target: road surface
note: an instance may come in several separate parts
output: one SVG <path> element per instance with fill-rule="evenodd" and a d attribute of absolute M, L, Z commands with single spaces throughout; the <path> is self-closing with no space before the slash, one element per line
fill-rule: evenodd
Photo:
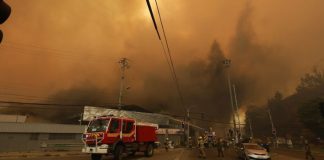
<path fill-rule="evenodd" d="M 154 156 L 149 158 L 148 158 L 142 155 L 144 154 L 139 153 L 133 157 L 125 157 L 125 160 L 198 160 L 198 151 L 195 149 L 190 149 L 192 150 L 179 148 L 180 149 L 175 149 L 168 152 L 167 152 L 163 150 L 156 152 Z M 90 159 L 89 155 L 84 155 L 80 155 L 58 156 L 48 156 L 33 158 L 24 157 L 18 158 L 7 158 L 7 160 L 11 160 L 9 159 L 16 160 L 51 160 L 90 160 Z M 272 154 L 272 160 L 303 160 L 305 155 L 301 152 L 295 153 L 291 151 L 274 151 Z M 215 149 L 206 149 L 207 158 L 205 159 L 214 160 L 238 160 L 238 159 L 234 151 L 230 150 L 226 151 L 225 153 L 225 157 L 223 158 L 218 158 L 217 155 L 217 150 Z M 110 160 L 113 158 L 111 157 L 104 157 L 103 160 Z M 318 157 L 317 160 L 324 158 L 324 157 Z"/>

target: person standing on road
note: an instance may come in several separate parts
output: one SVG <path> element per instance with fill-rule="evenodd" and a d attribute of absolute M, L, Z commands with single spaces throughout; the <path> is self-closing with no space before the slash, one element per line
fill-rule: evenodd
<path fill-rule="evenodd" d="M 218 156 L 219 157 L 224 157 L 224 148 L 223 144 L 224 144 L 221 138 L 219 138 L 217 146 Z"/>
<path fill-rule="evenodd" d="M 227 150 L 228 146 L 228 144 L 226 140 L 223 140 L 223 145 L 224 151 Z"/>
<path fill-rule="evenodd" d="M 192 149 L 193 145 L 192 137 L 189 137 L 188 144 L 189 149 Z"/>
<path fill-rule="evenodd" d="M 197 145 L 198 143 L 199 154 L 199 158 L 204 158 L 205 160 L 206 156 L 204 149 L 204 141 L 202 137 L 201 136 L 198 138 L 198 142 Z"/>
<path fill-rule="evenodd" d="M 164 144 L 166 152 L 168 152 L 169 148 L 169 138 L 166 138 Z"/>
<path fill-rule="evenodd" d="M 306 160 L 308 160 L 308 157 L 312 158 L 311 159 L 311 160 L 315 160 L 314 156 L 312 155 L 310 146 L 307 140 L 305 140 L 305 156 Z"/>
<path fill-rule="evenodd" d="M 292 149 L 293 148 L 293 144 L 291 139 L 290 138 L 287 140 L 287 144 L 288 148 Z"/>

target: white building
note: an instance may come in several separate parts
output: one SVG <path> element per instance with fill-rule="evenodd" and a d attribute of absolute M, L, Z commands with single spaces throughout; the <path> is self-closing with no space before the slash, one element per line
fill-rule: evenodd
<path fill-rule="evenodd" d="M 75 125 L 51 124 L 24 123 L 0 122 L 0 152 L 11 152 L 28 151 L 43 150 L 41 151 L 50 150 L 79 150 L 83 144 L 81 140 L 82 134 L 85 130 L 85 126 Z"/>

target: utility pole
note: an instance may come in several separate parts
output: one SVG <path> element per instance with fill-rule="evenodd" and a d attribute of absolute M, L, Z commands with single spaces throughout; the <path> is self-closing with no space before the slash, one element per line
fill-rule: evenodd
<path fill-rule="evenodd" d="M 231 60 L 227 59 L 226 58 L 223 62 L 224 65 L 226 65 L 224 66 L 228 68 L 227 75 L 228 73 L 227 81 L 228 79 L 228 84 L 230 97 L 230 101 L 233 114 L 233 118 L 234 130 L 235 141 L 237 144 L 237 138 L 236 127 L 235 112 L 233 101 L 232 89 L 231 85 L 230 74 L 230 68 Z"/>
<path fill-rule="evenodd" d="M 277 140 L 276 129 L 273 122 L 271 112 L 269 107 L 268 109 L 268 113 L 271 125 L 272 129 L 272 133 L 274 137 L 274 142 L 275 140 L 274 145 L 275 149 L 277 146 Z"/>
<path fill-rule="evenodd" d="M 189 116 L 190 118 L 190 108 L 187 108 L 187 145 L 189 149 L 189 143 L 190 129 L 190 123 L 189 118 L 190 120 Z"/>
<path fill-rule="evenodd" d="M 82 124 L 83 116 L 83 112 L 82 114 L 81 112 L 79 121 L 80 127 Z"/>
<path fill-rule="evenodd" d="M 240 135 L 242 132 L 241 133 L 241 128 L 240 117 L 238 112 L 239 110 L 237 98 L 236 89 L 235 85 L 233 85 L 234 98 L 236 106 L 236 113 L 238 120 L 238 125 Z M 240 136 L 239 138 L 241 138 Z"/>
<path fill-rule="evenodd" d="M 120 85 L 119 98 L 118 105 L 118 109 L 120 113 L 122 105 L 122 101 L 124 90 L 124 86 L 125 74 L 125 70 L 129 68 L 130 67 L 128 61 L 128 59 L 126 58 L 121 58 L 121 59 L 118 63 L 120 64 L 121 70 Z"/>

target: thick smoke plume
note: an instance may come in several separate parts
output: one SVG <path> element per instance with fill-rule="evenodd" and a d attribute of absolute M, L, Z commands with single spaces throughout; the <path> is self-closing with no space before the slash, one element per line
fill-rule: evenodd
<path fill-rule="evenodd" d="M 229 119 L 231 111 L 229 104 L 229 98 L 224 67 L 222 62 L 225 58 L 223 50 L 218 42 L 213 41 L 207 60 L 203 59 L 198 59 L 193 61 L 188 65 L 179 66 L 179 75 L 181 82 L 181 91 L 184 96 L 186 105 L 194 110 L 198 110 L 202 109 L 203 112 L 208 113 L 206 117 L 216 117 L 217 120 L 225 121 Z M 269 48 L 254 42 L 255 36 L 251 21 L 251 17 L 252 9 L 248 6 L 242 13 L 239 19 L 236 29 L 236 33 L 230 45 L 230 57 L 233 57 L 233 65 L 232 70 L 234 79 L 233 82 L 238 86 L 240 101 L 254 99 L 253 95 L 258 93 L 260 88 L 265 84 L 259 84 L 261 76 L 272 75 L 265 72 L 270 70 L 267 68 L 260 68 L 260 71 L 255 68 L 265 63 L 272 63 L 270 58 L 273 51 Z M 142 96 L 137 96 L 130 98 L 126 96 L 131 102 L 140 104 L 153 110 L 161 112 L 171 112 L 182 113 L 185 109 L 179 103 L 177 94 L 174 92 L 175 88 L 169 78 L 162 76 L 151 75 L 144 79 L 144 83 Z M 102 89 L 90 84 L 84 83 L 84 84 L 72 87 L 71 89 L 60 91 L 54 94 L 48 101 L 52 102 L 72 104 L 77 104 L 100 105 L 114 101 L 112 93 L 108 94 Z M 35 116 L 39 116 L 48 119 L 64 118 L 68 119 L 82 112 L 81 108 L 76 108 L 73 115 L 65 110 L 52 111 L 48 114 L 44 115 L 37 113 L 40 111 L 32 111 Z M 112 86 L 113 90 L 117 91 L 116 86 Z M 274 69 L 277 67 L 270 66 Z"/>
<path fill-rule="evenodd" d="M 124 100 L 125 104 L 136 104 L 157 112 L 165 112 L 183 115 L 186 107 L 191 107 L 193 112 L 201 111 L 206 113 L 206 118 L 213 118 L 220 121 L 229 121 L 231 112 L 226 75 L 227 71 L 221 64 L 226 57 L 232 60 L 230 71 L 233 83 L 237 89 L 239 106 L 245 106 L 252 103 L 263 103 L 279 89 L 285 95 L 293 93 L 299 77 L 315 66 L 323 62 L 324 23 L 322 6 L 324 2 L 297 0 L 293 3 L 279 0 L 268 1 L 262 0 L 246 2 L 242 1 L 217 1 L 191 2 L 184 0 L 167 0 L 159 1 L 165 27 L 179 79 L 181 91 L 184 96 L 186 106 L 181 106 L 164 57 L 146 6 L 145 1 L 111 0 L 85 1 L 81 3 L 77 0 L 54 1 L 32 0 L 27 1 L 13 0 L 9 2 L 13 9 L 10 19 L 1 27 L 6 36 L 0 47 L 0 71 L 3 75 L 0 80 L 1 100 L 55 103 L 87 104 L 96 105 L 116 103 L 118 99 L 118 94 L 120 70 L 117 62 L 123 57 L 129 58 L 131 67 L 126 72 L 126 85 L 131 88 L 125 92 Z M 46 116 L 47 111 L 25 109 L 20 112 L 31 111 L 30 115 L 41 116 L 45 119 L 54 119 L 79 116 L 80 109 L 72 113 L 59 108 Z"/>
<path fill-rule="evenodd" d="M 253 7 L 248 3 L 246 7 L 243 11 L 239 18 L 238 23 L 236 27 L 236 34 L 232 40 L 230 44 L 230 48 L 229 53 L 233 63 L 232 68 L 234 79 L 234 83 L 239 84 L 239 90 L 243 92 L 239 93 L 240 100 L 243 104 L 256 103 L 261 103 L 266 101 L 268 97 L 267 95 L 272 95 L 277 90 L 287 83 L 287 79 L 291 76 L 290 73 L 291 69 L 288 63 L 286 63 L 286 59 L 279 55 L 282 54 L 278 47 L 264 45 L 258 41 L 253 25 Z"/>

